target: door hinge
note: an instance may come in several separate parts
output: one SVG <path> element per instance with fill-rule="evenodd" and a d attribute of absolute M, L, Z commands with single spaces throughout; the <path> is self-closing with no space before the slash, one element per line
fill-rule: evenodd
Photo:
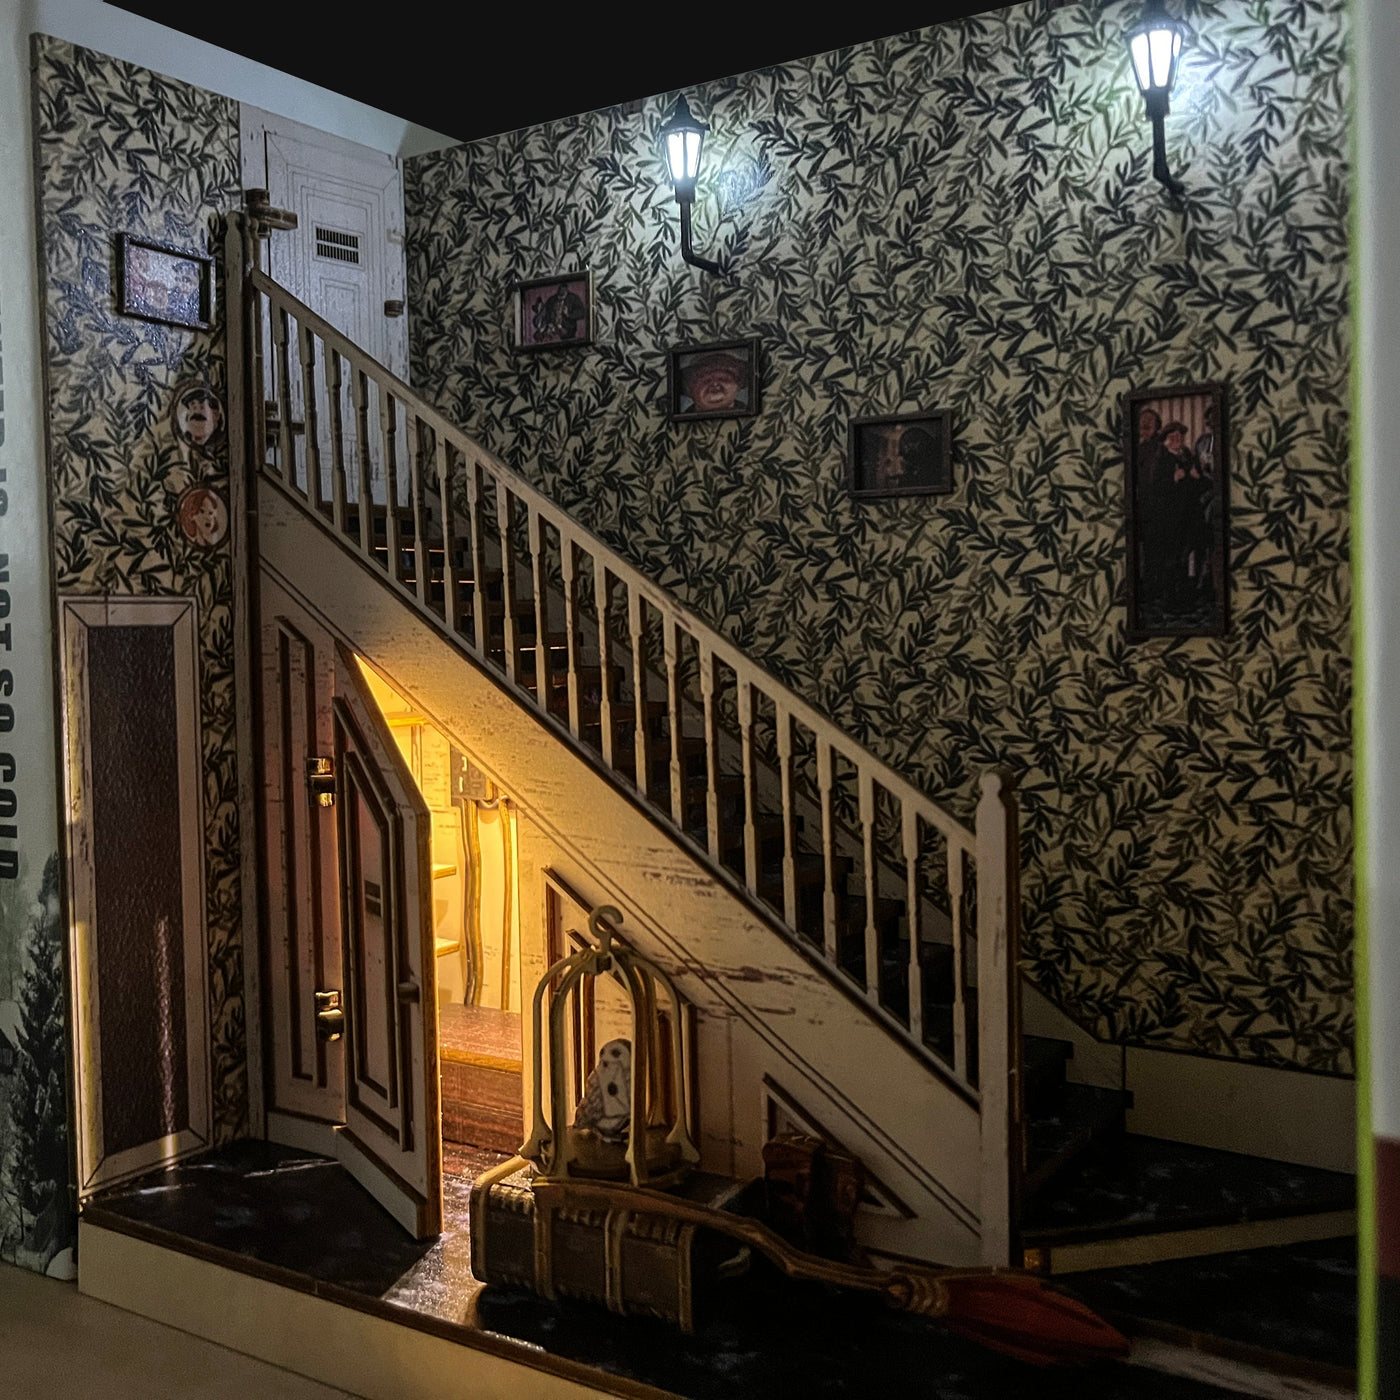
<path fill-rule="evenodd" d="M 403 316 L 405 309 L 405 302 L 401 299 L 387 299 L 384 303 L 384 315 L 391 318 Z"/>
<path fill-rule="evenodd" d="M 327 1042 L 333 1042 L 342 1038 L 345 1025 L 345 1016 L 342 1006 L 342 992 L 338 989 L 332 990 L 318 990 L 313 993 L 317 1039 Z"/>
<path fill-rule="evenodd" d="M 333 759 L 328 757 L 308 757 L 306 761 L 307 784 L 309 793 L 321 807 L 332 807 L 335 803 L 335 779 Z"/>

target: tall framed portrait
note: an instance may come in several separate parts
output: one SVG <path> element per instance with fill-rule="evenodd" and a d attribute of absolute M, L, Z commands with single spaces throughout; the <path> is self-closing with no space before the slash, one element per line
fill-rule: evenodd
<path fill-rule="evenodd" d="M 1131 640 L 1162 636 L 1224 636 L 1229 624 L 1228 528 L 1228 441 L 1225 386 L 1217 382 L 1135 390 L 1125 397 L 1127 588 L 1127 632 Z"/>

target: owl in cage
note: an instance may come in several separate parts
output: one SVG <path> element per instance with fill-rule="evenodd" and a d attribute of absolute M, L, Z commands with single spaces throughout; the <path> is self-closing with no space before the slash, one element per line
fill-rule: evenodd
<path fill-rule="evenodd" d="M 628 1039 L 613 1039 L 603 1046 L 596 1066 L 590 1073 L 572 1125 L 576 1129 L 590 1129 L 606 1142 L 619 1143 L 627 1139 L 631 1104 L 631 1045 Z"/>

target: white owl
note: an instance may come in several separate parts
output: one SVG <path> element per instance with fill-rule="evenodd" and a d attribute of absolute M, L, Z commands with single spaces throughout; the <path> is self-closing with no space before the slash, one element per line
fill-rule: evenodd
<path fill-rule="evenodd" d="M 631 1101 L 631 1045 L 628 1039 L 614 1039 L 603 1045 L 596 1068 L 589 1075 L 582 1100 L 576 1112 L 573 1126 L 577 1129 L 591 1129 L 604 1141 L 615 1143 L 624 1141 L 628 1135 Z"/>

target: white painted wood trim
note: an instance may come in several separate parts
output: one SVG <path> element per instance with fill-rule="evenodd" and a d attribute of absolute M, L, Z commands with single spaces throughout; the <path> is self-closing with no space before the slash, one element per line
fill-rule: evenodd
<path fill-rule="evenodd" d="M 599 1373 L 597 1386 L 555 1375 L 532 1364 L 531 1349 L 521 1344 L 519 1361 L 443 1337 L 142 1240 L 83 1222 L 79 1223 L 80 1292 L 368 1400 L 588 1400 L 591 1396 L 638 1395 L 636 1387 L 620 1393 Z"/>

